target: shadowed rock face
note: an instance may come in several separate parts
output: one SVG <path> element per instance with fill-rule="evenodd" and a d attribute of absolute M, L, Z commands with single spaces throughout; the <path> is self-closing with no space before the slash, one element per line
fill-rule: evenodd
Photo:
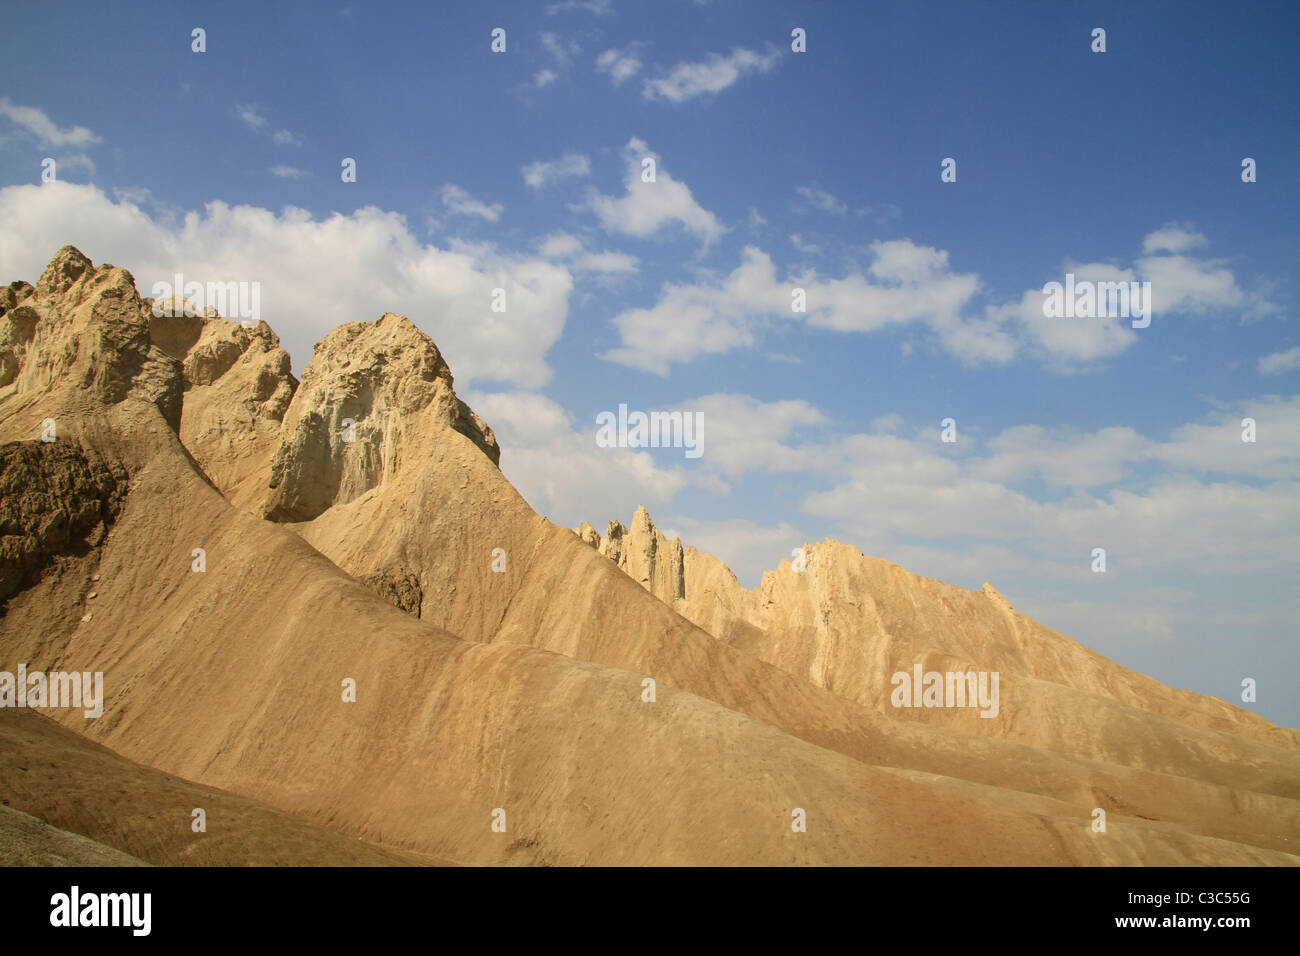
<path fill-rule="evenodd" d="M 87 452 L 76 442 L 34 442 L 13 442 L 0 446 L 0 603 L 25 585 L 60 553 L 79 555 L 101 544 L 108 527 L 116 519 L 126 494 L 127 478 L 124 469 Z"/>

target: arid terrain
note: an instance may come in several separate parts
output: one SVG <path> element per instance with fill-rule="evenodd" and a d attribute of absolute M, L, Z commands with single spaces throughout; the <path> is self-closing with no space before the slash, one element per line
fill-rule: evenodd
<path fill-rule="evenodd" d="M 432 340 L 401 315 L 341 323 L 318 344 L 299 382 L 273 330 L 142 298 L 130 273 L 64 246 L 33 285 L 17 280 L 0 293 L 0 671 L 103 672 L 103 716 L 76 708 L 0 709 L 0 861 L 11 864 L 580 865 L 1294 865 L 1300 862 L 1300 735 L 1215 698 L 1175 689 L 1121 666 L 1022 614 L 990 583 L 977 592 L 925 578 L 833 539 L 809 545 L 746 591 L 723 563 L 659 532 L 646 510 L 570 530 L 538 516 L 502 473 L 494 431 L 455 394 L 451 369 Z M 894 705 L 896 673 L 997 673 L 997 707 Z M 207 830 L 190 826 L 201 807 Z"/>

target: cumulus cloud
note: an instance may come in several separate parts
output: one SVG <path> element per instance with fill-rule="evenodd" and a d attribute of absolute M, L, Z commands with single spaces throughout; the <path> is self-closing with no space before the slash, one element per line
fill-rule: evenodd
<path fill-rule="evenodd" d="M 1128 267 L 1106 262 L 1079 263 L 1067 260 L 1052 281 L 1064 282 L 1066 274 L 1073 274 L 1076 282 L 1150 282 L 1150 299 L 1145 305 L 1154 324 L 1169 316 L 1233 314 L 1242 320 L 1276 313 L 1279 308 L 1262 293 L 1243 289 L 1234 273 L 1221 261 L 1184 254 L 1207 243 L 1206 238 L 1186 225 L 1171 223 L 1143 237 L 1143 254 Z M 1117 356 L 1138 343 L 1143 332 L 1132 329 L 1132 319 L 1120 317 L 1074 318 L 1048 317 L 1043 314 L 1044 297 L 1041 286 L 1026 291 L 1019 300 L 987 307 L 986 316 L 993 322 L 1014 326 L 1031 353 L 1060 370 L 1073 370 Z"/>
<path fill-rule="evenodd" d="M 626 170 L 624 195 L 620 197 L 606 196 L 593 190 L 586 203 L 606 231 L 644 238 L 650 237 L 675 224 L 700 239 L 708 246 L 723 234 L 725 229 L 713 213 L 698 205 L 687 185 L 674 179 L 664 168 L 659 156 L 653 152 L 643 140 L 632 138 L 624 148 L 623 155 Z M 656 179 L 652 182 L 642 181 L 643 160 L 653 157 L 656 167 Z"/>
<path fill-rule="evenodd" d="M 631 515 L 639 503 L 651 509 L 662 508 L 688 483 L 683 466 L 661 467 L 649 451 L 624 448 L 602 448 L 596 444 L 595 415 L 590 422 L 578 422 L 554 401 L 538 393 L 523 391 L 488 393 L 462 390 L 461 395 L 494 429 L 502 448 L 500 465 L 505 475 L 535 510 L 559 524 L 574 528 L 584 519 L 603 532 L 607 519 Z"/>
<path fill-rule="evenodd" d="M 764 328 L 778 322 L 806 321 L 811 325 L 843 332 L 873 332 L 889 327 L 918 323 L 930 329 L 944 348 L 963 361 L 1005 361 L 1015 353 L 1015 343 L 996 321 L 964 318 L 961 312 L 979 288 L 978 276 L 953 273 L 948 267 L 947 253 L 902 240 L 875 243 L 870 247 L 875 259 L 868 275 L 852 274 L 842 278 L 821 279 L 814 270 L 779 282 L 771 256 L 756 247 L 746 246 L 741 264 L 724 280 L 665 285 L 654 307 L 628 310 L 610 320 L 621 336 L 620 346 L 605 353 L 604 358 L 658 374 L 666 374 L 672 364 L 756 345 Z M 792 312 L 792 292 L 797 287 L 806 292 L 806 314 Z"/>
<path fill-rule="evenodd" d="M 95 187 L 58 183 L 0 188 L 0 260 L 13 278 L 35 280 L 58 247 L 71 242 L 98 263 L 107 261 L 130 267 L 142 295 L 149 295 L 154 282 L 171 280 L 176 271 L 198 281 L 260 281 L 262 314 L 281 337 L 300 371 L 310 357 L 312 345 L 342 321 L 374 320 L 387 310 L 405 315 L 434 338 L 460 383 L 497 381 L 524 388 L 539 388 L 552 377 L 545 356 L 562 334 L 574 281 L 568 267 L 537 257 L 500 252 L 490 245 L 451 241 L 445 248 L 419 242 L 401 215 L 371 207 L 318 219 L 302 208 L 287 207 L 281 211 L 215 202 L 175 217 L 149 213 L 126 197 L 114 202 Z M 508 312 L 494 314 L 489 308 L 494 287 L 507 290 Z"/>
<path fill-rule="evenodd" d="M 736 83 L 745 74 L 770 72 L 780 60 L 780 52 L 770 48 L 763 54 L 744 48 L 736 48 L 726 55 L 711 52 L 704 61 L 679 63 L 659 77 L 647 80 L 643 87 L 643 97 L 678 104 L 703 96 L 719 93 Z"/>
<path fill-rule="evenodd" d="M 1109 427 L 1088 433 L 1016 425 L 991 440 L 981 452 L 940 443 L 937 427 L 914 439 L 876 431 L 796 446 L 811 472 L 830 480 L 831 487 L 808 494 L 803 507 L 808 513 L 833 520 L 856 541 L 874 544 L 879 553 L 898 554 L 897 542 L 929 541 L 929 547 L 952 547 L 951 542 L 966 540 L 983 547 L 1013 547 L 1025 560 L 1053 563 L 1059 575 L 1088 581 L 1090 549 L 1099 545 L 1131 571 L 1183 566 L 1238 574 L 1282 565 L 1300 525 L 1300 396 L 1289 399 L 1261 398 L 1214 411 L 1204 421 L 1185 423 L 1163 439 L 1146 437 L 1127 427 Z M 1250 413 L 1271 434 L 1255 444 L 1241 442 L 1240 418 Z M 1039 496 L 1012 486 L 1029 478 L 1074 489 L 1067 497 L 1052 492 Z M 1162 466 L 1139 479 L 1133 467 L 1149 461 Z M 1035 574 L 1050 573 L 1045 566 L 1034 566 Z"/>
<path fill-rule="evenodd" d="M 1048 317 L 1044 315 L 1044 296 L 1041 287 L 1025 292 L 1019 301 L 991 307 L 986 312 L 991 319 L 1017 324 L 1030 349 L 1044 361 L 1061 368 L 1072 368 L 1084 363 L 1100 361 L 1120 354 L 1138 341 L 1138 332 L 1131 327 L 1132 319 L 1115 317 L 1077 318 Z M 1075 282 L 1130 282 L 1139 279 L 1132 269 L 1123 269 L 1104 263 L 1071 264 L 1066 269 L 1075 275 Z"/>
<path fill-rule="evenodd" d="M 808 536 L 787 521 L 773 526 L 764 526 L 748 519 L 702 520 L 668 514 L 658 515 L 651 511 L 652 516 L 660 530 L 669 538 L 679 537 L 684 545 L 712 555 L 725 563 L 743 584 L 750 586 L 757 584 L 764 572 L 776 568 L 782 560 L 791 560 L 792 553 L 808 542 Z M 627 516 L 620 516 L 626 524 Z"/>
<path fill-rule="evenodd" d="M 739 479 L 752 470 L 780 472 L 807 470 L 807 456 L 786 443 L 792 436 L 806 436 L 810 430 L 827 424 L 828 420 L 820 411 L 802 399 L 764 402 L 744 394 L 715 393 L 688 400 L 676 407 L 684 412 L 698 412 L 703 416 L 707 467 L 727 479 Z"/>
<path fill-rule="evenodd" d="M 1198 232 L 1189 224 L 1170 223 L 1144 237 L 1143 252 L 1147 254 L 1158 253 L 1182 253 L 1194 248 L 1208 244 L 1206 237 Z"/>

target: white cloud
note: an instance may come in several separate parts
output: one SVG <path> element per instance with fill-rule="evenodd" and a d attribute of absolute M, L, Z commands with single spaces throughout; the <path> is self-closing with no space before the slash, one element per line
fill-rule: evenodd
<path fill-rule="evenodd" d="M 715 216 L 697 203 L 688 187 L 668 174 L 658 156 L 640 139 L 632 138 L 624 148 L 623 155 L 626 168 L 626 191 L 624 196 L 617 198 L 592 192 L 587 202 L 606 231 L 646 238 L 675 223 L 702 240 L 708 246 L 726 231 Z M 642 182 L 642 163 L 645 158 L 654 158 L 656 165 L 656 181 Z"/>
<path fill-rule="evenodd" d="M 1173 251 L 1190 249 L 1205 244 L 1205 237 L 1177 224 L 1170 224 L 1144 237 L 1144 250 L 1166 254 L 1140 256 L 1129 269 L 1107 262 L 1078 263 L 1066 260 L 1060 275 L 1050 278 L 1061 283 L 1070 272 L 1077 282 L 1150 282 L 1150 300 L 1145 305 L 1154 324 L 1171 315 L 1204 315 L 1224 311 L 1236 312 L 1243 319 L 1275 313 L 1280 310 L 1261 293 L 1243 290 L 1232 272 L 1219 261 L 1195 258 Z M 1143 333 L 1132 328 L 1132 318 L 1077 318 L 1046 317 L 1043 313 L 1044 298 L 1041 287 L 1024 292 L 1020 300 L 988 307 L 985 315 L 992 321 L 1016 326 L 1034 354 L 1060 370 L 1069 370 L 1117 356 L 1140 341 Z"/>
<path fill-rule="evenodd" d="M 67 147 L 81 148 L 101 142 L 101 137 L 85 127 L 79 126 L 61 128 L 51 120 L 47 114 L 38 108 L 16 105 L 6 96 L 0 96 L 0 114 L 33 136 L 43 145 L 53 147 Z"/>
<path fill-rule="evenodd" d="M 585 177 L 590 175 L 590 160 L 585 154 L 566 153 L 558 159 L 547 161 L 536 161 L 522 168 L 522 174 L 525 182 L 529 187 L 537 189 L 567 178 Z"/>
<path fill-rule="evenodd" d="M 251 129 L 260 130 L 266 126 L 267 120 L 261 108 L 255 104 L 236 105 L 236 115 Z"/>
<path fill-rule="evenodd" d="M 873 242 L 867 249 L 873 258 L 865 274 L 856 271 L 839 278 L 821 277 L 814 268 L 779 281 L 769 255 L 754 247 L 746 248 L 743 262 L 728 279 L 665 285 L 654 306 L 626 311 L 611 320 L 622 336 L 621 344 L 602 357 L 663 375 L 673 363 L 758 345 L 763 327 L 778 321 L 797 321 L 841 332 L 873 333 L 892 327 L 919 325 L 928 329 L 940 347 L 964 364 L 1005 363 L 1027 354 L 1057 372 L 1068 372 L 1117 356 L 1141 339 L 1130 318 L 1051 318 L 1044 316 L 1042 287 L 1026 291 L 1019 300 L 973 308 L 982 285 L 978 274 L 956 272 L 949 266 L 949 252 L 902 239 Z M 1233 305 L 1249 316 L 1278 310 L 1260 295 L 1242 292 L 1231 272 L 1216 263 L 1173 255 L 1140 258 L 1133 269 L 1106 263 L 1065 263 L 1077 281 L 1116 282 L 1151 281 L 1152 312 L 1196 313 Z M 798 232 L 787 238 L 802 254 L 816 254 L 821 248 Z M 791 294 L 794 288 L 805 289 L 807 314 L 791 314 Z M 635 152 L 629 155 L 629 177 L 636 175 Z M 912 344 L 904 343 L 904 354 L 910 354 Z"/>
<path fill-rule="evenodd" d="M 270 172 L 278 178 L 291 179 L 300 179 L 311 175 L 310 171 L 305 170 L 282 164 L 271 167 Z"/>
<path fill-rule="evenodd" d="M 660 467 L 652 454 L 644 450 L 597 447 L 595 417 L 588 423 L 578 422 L 553 400 L 536 393 L 520 391 L 489 393 L 462 390 L 460 395 L 492 426 L 501 445 L 501 470 L 537 512 L 566 527 L 574 527 L 586 519 L 602 532 L 609 517 L 630 516 L 639 503 L 652 510 L 665 506 L 688 481 L 682 466 Z"/>
<path fill-rule="evenodd" d="M 638 259 L 634 256 L 624 253 L 609 251 L 595 253 L 588 253 L 574 260 L 573 264 L 574 270 L 607 273 L 634 273 L 638 271 Z"/>
<path fill-rule="evenodd" d="M 1218 409 L 1204 419 L 1178 426 L 1164 440 L 1145 436 L 1124 425 L 1089 432 L 1020 425 L 1005 430 L 981 448 L 964 432 L 956 445 L 942 443 L 937 421 L 908 437 L 903 419 L 893 413 L 874 420 L 870 432 L 822 436 L 829 423 L 817 408 L 801 400 L 764 402 L 747 395 L 715 394 L 682 402 L 679 408 L 704 412 L 705 453 L 700 462 L 707 473 L 734 483 L 755 472 L 791 474 L 811 490 L 801 503 L 804 512 L 833 522 L 840 538 L 926 574 L 978 584 L 996 574 L 1081 584 L 1095 581 L 1090 569 L 1092 547 L 1105 547 L 1111 570 L 1131 584 L 1135 573 L 1180 567 L 1194 574 L 1250 574 L 1291 566 L 1300 519 L 1300 398 L 1265 397 Z M 1240 442 L 1240 419 L 1247 414 L 1259 421 L 1259 442 Z M 1009 484 L 1037 478 L 1057 487 L 1039 495 L 1012 488 Z M 708 488 L 707 475 L 692 473 L 692 481 Z"/>
<path fill-rule="evenodd" d="M 781 561 L 791 559 L 791 553 L 809 542 L 807 536 L 786 521 L 770 528 L 746 519 L 714 520 L 699 520 L 684 516 L 656 515 L 652 512 L 652 517 L 661 531 L 669 538 L 680 537 L 684 546 L 712 555 L 727 565 L 745 586 L 754 586 L 764 572 L 776 568 Z"/>
<path fill-rule="evenodd" d="M 641 70 L 643 65 L 639 55 L 640 44 L 634 43 L 622 48 L 613 48 L 605 50 L 596 58 L 596 71 L 607 73 L 616 87 L 637 74 Z"/>
<path fill-rule="evenodd" d="M 1259 374 L 1270 375 L 1282 374 L 1300 369 L 1300 345 L 1286 350 L 1277 352 L 1261 357 L 1258 361 Z"/>
<path fill-rule="evenodd" d="M 1130 427 L 1108 427 L 1094 433 L 1082 433 L 1075 429 L 1046 429 L 1040 426 L 1026 425 L 1009 428 L 987 443 L 993 455 L 972 465 L 971 472 L 978 477 L 1001 481 L 1040 479 L 1053 485 L 1088 486 L 1113 483 L 1130 474 L 1132 463 L 1143 459 L 1150 443 Z"/>
<path fill-rule="evenodd" d="M 791 203 L 796 212 L 804 213 L 815 210 L 821 211 L 834 215 L 843 215 L 847 213 L 847 205 L 828 192 L 814 185 L 808 186 L 800 186 L 795 189 L 797 199 Z"/>
<path fill-rule="evenodd" d="M 591 13 L 600 16 L 613 14 L 613 10 L 610 0 L 560 0 L 547 5 L 546 10 L 547 15 L 556 15 L 557 13 L 578 11 Z"/>
<path fill-rule="evenodd" d="M 771 260 L 759 250 L 748 246 L 743 263 L 721 284 L 665 285 L 656 304 L 648 309 L 629 309 L 610 320 L 620 334 L 621 346 L 602 354 L 602 358 L 665 376 L 671 364 L 689 361 L 703 355 L 722 353 L 756 344 L 758 328 L 764 318 L 790 308 L 789 290 L 777 284 Z"/>
<path fill-rule="evenodd" d="M 780 282 L 770 256 L 754 246 L 745 247 L 742 263 L 726 279 L 687 285 L 665 285 L 655 306 L 625 311 L 610 321 L 620 331 L 621 345 L 601 357 L 659 374 L 667 374 L 670 364 L 756 345 L 763 328 L 774 323 L 804 320 L 814 326 L 845 332 L 875 332 L 887 327 L 919 323 L 929 328 L 944 348 L 963 362 L 1006 361 L 1014 355 L 1017 343 L 997 321 L 963 318 L 961 312 L 978 290 L 978 276 L 952 273 L 947 266 L 947 253 L 902 240 L 873 243 L 871 278 L 855 273 L 839 279 L 822 279 L 813 271 Z M 805 289 L 807 314 L 792 313 L 792 291 L 796 288 Z"/>
<path fill-rule="evenodd" d="M 539 254 L 548 259 L 564 261 L 576 272 L 588 272 L 608 274 L 629 274 L 638 272 L 639 261 L 635 256 L 615 251 L 592 252 L 587 250 L 580 239 L 568 233 L 557 233 L 546 237 L 538 245 Z"/>
<path fill-rule="evenodd" d="M 1025 292 L 1020 301 L 989 308 L 986 314 L 995 319 L 1008 321 L 1019 326 L 1033 351 L 1043 360 L 1060 368 L 1074 368 L 1080 363 L 1095 362 L 1116 356 L 1138 342 L 1138 332 L 1131 327 L 1132 319 L 1110 317 L 1082 318 L 1049 317 L 1044 315 L 1044 296 L 1040 287 Z M 1078 281 L 1105 282 L 1126 282 L 1138 280 L 1137 273 L 1103 263 L 1068 266 Z"/>
<path fill-rule="evenodd" d="M 937 440 L 908 442 L 890 436 L 854 436 L 841 444 L 842 458 L 832 489 L 810 494 L 803 505 L 809 513 L 834 520 L 854 542 L 882 554 L 900 554 L 896 541 L 923 539 L 935 547 L 966 550 L 949 542 L 972 539 L 980 543 L 1014 547 L 1039 575 L 1055 574 L 1082 582 L 1089 579 L 1091 548 L 1106 548 L 1110 573 L 1126 574 L 1184 565 L 1197 573 L 1237 573 L 1268 570 L 1293 560 L 1293 544 L 1300 527 L 1300 485 L 1291 479 L 1259 487 L 1237 481 L 1202 482 L 1189 476 L 1166 475 L 1141 487 L 1120 486 L 1095 496 L 1079 491 L 1061 500 L 1041 500 L 980 476 L 975 465 L 943 453 Z"/>
<path fill-rule="evenodd" d="M 441 196 L 443 204 L 452 214 L 477 217 L 492 222 L 497 222 L 504 208 L 503 204 L 488 204 L 476 199 L 463 189 L 453 184 L 445 184 L 442 190 Z"/>
<path fill-rule="evenodd" d="M 796 233 L 791 233 L 788 237 L 790 241 L 799 252 L 810 255 L 821 253 L 821 248 L 815 244 L 805 241 L 801 235 Z"/>
<path fill-rule="evenodd" d="M 1151 282 L 1152 311 L 1154 320 L 1169 313 L 1205 314 L 1217 310 L 1245 310 L 1248 306 L 1247 295 L 1238 285 L 1232 272 L 1215 262 L 1194 259 L 1181 255 L 1162 255 L 1137 259 L 1136 267 L 1144 279 Z"/>
<path fill-rule="evenodd" d="M 773 48 L 763 55 L 744 48 L 735 48 L 726 56 L 716 53 L 709 54 L 704 62 L 681 62 L 662 76 L 647 80 L 643 87 L 643 96 L 648 99 L 657 99 L 677 104 L 702 96 L 718 93 L 734 84 L 744 75 L 750 73 L 766 73 L 775 67 L 780 59 L 780 53 Z"/>
<path fill-rule="evenodd" d="M 1254 479 L 1300 478 L 1300 395 L 1289 399 L 1269 395 L 1220 407 L 1202 422 L 1185 424 L 1173 430 L 1168 441 L 1156 444 L 1147 456 L 1170 467 L 1193 473 L 1231 475 Z M 1242 420 L 1245 416 L 1255 419 L 1257 427 L 1256 442 L 1242 442 Z"/>
<path fill-rule="evenodd" d="M 533 84 L 534 88 L 543 88 L 553 83 L 558 78 L 558 74 L 552 70 L 543 68 L 534 75 Z"/>
<path fill-rule="evenodd" d="M 36 279 L 56 249 L 71 242 L 94 260 L 129 266 L 142 295 L 150 295 L 153 282 L 170 281 L 177 271 L 199 281 L 259 281 L 263 316 L 281 337 L 300 371 L 310 357 L 313 344 L 343 321 L 373 320 L 388 310 L 407 316 L 435 339 L 461 385 L 477 381 L 498 381 L 529 389 L 542 386 L 552 377 L 545 356 L 562 334 L 574 280 L 568 268 L 541 258 L 497 252 L 490 244 L 470 245 L 453 240 L 444 248 L 418 241 L 400 214 L 369 207 L 316 220 L 308 211 L 289 206 L 281 211 L 213 202 L 180 216 L 152 215 L 130 201 L 113 202 L 95 187 L 58 183 L 0 188 L 0 261 L 13 278 Z M 493 313 L 489 308 L 493 288 L 506 289 L 509 312 Z"/>
<path fill-rule="evenodd" d="M 562 233 L 549 235 L 538 244 L 539 253 L 547 259 L 565 259 L 576 255 L 583 250 L 583 245 L 580 239 L 570 234 Z"/>
<path fill-rule="evenodd" d="M 93 177 L 95 173 L 95 165 L 88 155 L 84 153 L 76 153 L 72 154 L 59 156 L 56 160 L 57 168 L 61 173 L 69 169 L 81 168 L 86 170 L 89 175 Z"/>
<path fill-rule="evenodd" d="M 581 239 L 567 233 L 555 233 L 548 236 L 537 244 L 537 251 L 548 259 L 568 259 L 582 251 L 582 243 Z"/>
<path fill-rule="evenodd" d="M 1170 223 L 1144 237 L 1143 250 L 1145 254 L 1160 253 L 1182 253 L 1197 247 L 1205 245 L 1209 242 L 1204 235 L 1194 231 L 1190 224 Z"/>
<path fill-rule="evenodd" d="M 752 470 L 775 471 L 800 471 L 808 469 L 807 455 L 784 443 L 793 436 L 805 436 L 809 430 L 827 424 L 826 416 L 802 399 L 766 402 L 741 394 L 716 393 L 684 401 L 677 406 L 682 412 L 703 414 L 705 436 L 703 460 L 707 460 L 708 468 L 726 478 L 737 479 Z"/>
<path fill-rule="evenodd" d="M 576 40 L 550 32 L 543 32 L 540 36 L 540 43 L 544 51 L 560 66 L 565 66 L 581 51 L 581 47 Z"/>
<path fill-rule="evenodd" d="M 264 108 L 257 104 L 241 104 L 236 106 L 235 113 L 244 124 L 254 131 L 263 132 L 268 129 L 268 120 Z M 270 132 L 272 141 L 278 145 L 302 146 L 302 141 L 297 135 L 285 129 L 276 129 Z"/>

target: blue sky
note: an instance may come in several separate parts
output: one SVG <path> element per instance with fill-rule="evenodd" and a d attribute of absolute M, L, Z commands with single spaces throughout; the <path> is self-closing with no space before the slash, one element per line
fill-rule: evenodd
<path fill-rule="evenodd" d="M 1293 322 L 1300 200 L 1297 57 L 1300 11 L 1293 3 L 1105 4 L 604 3 L 591 2 L 465 5 L 412 4 L 22 5 L 6 11 L 7 53 L 0 82 L 0 279 L 34 278 L 60 244 L 132 269 L 143 294 L 178 270 L 200 280 L 259 281 L 263 311 L 302 371 L 314 342 L 335 325 L 397 311 L 415 320 L 443 349 L 462 393 L 499 433 L 503 469 L 538 511 L 563 524 L 623 519 L 644 502 L 660 526 L 728 562 L 748 586 L 803 542 L 830 535 L 919 572 L 973 588 L 990 579 L 1021 611 L 1163 681 L 1239 702 L 1242 677 L 1259 681 L 1258 713 L 1299 726 L 1300 337 Z M 1066 274 L 1151 281 L 1155 317 L 1145 330 L 1109 319 L 1043 319 L 1033 296 Z M 595 447 L 595 415 L 619 406 L 702 412 L 705 455 Z M 794 286 L 809 291 L 808 314 L 789 311 Z M 940 443 L 939 422 L 954 417 L 959 441 Z M 1257 419 L 1258 441 L 1240 442 L 1241 418 Z M 1090 571 L 1092 548 L 1107 548 L 1107 573 Z M 507 313 L 487 308 L 495 287 L 507 289 Z M 957 182 L 939 181 L 944 157 L 957 160 Z M 57 183 L 41 183 L 43 158 L 57 160 Z M 357 182 L 340 181 L 342 158 L 356 159 Z M 1242 158 L 1257 160 L 1257 182 L 1241 182 Z M 639 182 L 644 158 L 657 159 L 656 182 Z M 807 53 L 791 51 L 792 28 L 806 30 Z M 1091 52 L 1093 28 L 1106 29 L 1106 53 Z M 506 29 L 506 53 L 490 52 L 495 27 Z M 206 30 L 206 53 L 191 51 L 193 28 Z"/>

